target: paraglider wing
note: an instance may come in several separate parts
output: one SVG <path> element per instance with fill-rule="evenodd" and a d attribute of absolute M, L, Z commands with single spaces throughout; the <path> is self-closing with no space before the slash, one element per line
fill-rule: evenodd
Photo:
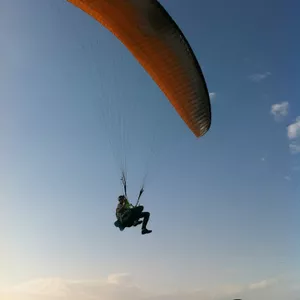
<path fill-rule="evenodd" d="M 123 43 L 139 62 L 160 88 L 169 100 L 183 120 L 197 137 L 203 136 L 209 130 L 211 123 L 211 109 L 209 95 L 203 74 L 195 56 L 185 37 L 179 28 L 170 16 L 158 1 L 154 0 L 67 0 L 90 15 L 109 30 Z"/>

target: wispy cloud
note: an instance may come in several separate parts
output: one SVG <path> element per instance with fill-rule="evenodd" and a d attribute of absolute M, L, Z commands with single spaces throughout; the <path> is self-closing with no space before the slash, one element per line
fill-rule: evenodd
<path fill-rule="evenodd" d="M 107 279 L 107 283 L 114 284 L 131 285 L 133 283 L 133 279 L 131 275 L 128 273 L 116 273 L 118 274 L 113 274 L 109 275 Z"/>
<path fill-rule="evenodd" d="M 108 300 L 138 300 L 142 299 L 147 300 L 221 300 L 236 297 L 246 298 L 250 300 L 255 299 L 276 300 L 282 299 L 273 297 L 274 293 L 271 292 L 281 283 L 276 279 L 268 279 L 244 285 L 228 285 L 212 288 L 214 289 L 200 289 L 192 291 L 171 292 L 166 294 L 157 293 L 153 291 L 149 292 L 133 284 L 134 282 L 129 274 L 114 274 L 105 279 L 96 280 L 92 281 L 68 280 L 57 278 L 39 279 L 14 287 L 9 290 L 0 292 L 0 299 L 19 300 L 95 300 L 103 299 Z"/>
<path fill-rule="evenodd" d="M 278 282 L 278 280 L 274 278 L 269 279 L 264 280 L 254 283 L 250 284 L 248 288 L 251 290 L 264 289 L 271 286 L 276 285 Z"/>
<path fill-rule="evenodd" d="M 91 280 L 67 280 L 59 278 L 45 278 L 33 280 L 29 282 L 26 282 L 2 292 L 3 295 L 9 296 L 9 299 L 16 300 L 55 300 L 59 299 L 68 300 L 94 300 L 98 299 L 113 300 L 117 299 L 132 300 L 136 300 L 148 294 L 140 289 L 137 285 L 133 284 L 132 277 L 128 274 L 112 274 L 107 279 Z M 0 300 L 2 296 L 0 291 Z"/>
<path fill-rule="evenodd" d="M 287 176 L 284 177 L 285 180 L 290 181 L 291 179 L 291 177 L 287 175 Z"/>
<path fill-rule="evenodd" d="M 271 76 L 271 72 L 267 72 L 263 73 L 256 73 L 249 76 L 250 80 L 254 81 L 255 82 L 261 82 L 261 81 L 266 79 L 267 77 Z"/>
<path fill-rule="evenodd" d="M 292 167 L 292 171 L 296 172 L 300 171 L 300 165 L 296 165 Z"/>
<path fill-rule="evenodd" d="M 290 151 L 292 154 L 296 154 L 300 153 L 300 142 L 294 141 L 290 143 L 289 146 Z"/>
<path fill-rule="evenodd" d="M 273 104 L 271 107 L 270 112 L 274 117 L 277 121 L 288 115 L 289 105 L 289 103 L 285 101 L 285 102 Z"/>

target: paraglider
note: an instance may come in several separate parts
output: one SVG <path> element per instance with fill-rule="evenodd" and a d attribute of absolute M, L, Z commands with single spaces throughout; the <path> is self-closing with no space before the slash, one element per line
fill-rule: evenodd
<path fill-rule="evenodd" d="M 156 0 L 66 0 L 91 16 L 106 28 L 121 41 L 150 76 L 165 95 L 179 115 L 194 135 L 198 138 L 206 134 L 211 125 L 211 108 L 209 95 L 205 80 L 198 62 L 186 38 L 176 23 L 160 3 Z M 139 197 L 140 198 L 144 187 L 142 186 Z M 125 190 L 125 200 L 121 197 L 126 203 L 127 197 Z M 119 219 L 115 224 L 116 226 L 120 224 Z M 138 216 L 135 221 L 139 220 Z"/>
<path fill-rule="evenodd" d="M 152 232 L 152 231 L 147 229 L 147 225 L 149 220 L 150 214 L 149 212 L 144 212 L 144 207 L 140 205 L 138 206 L 134 206 L 130 204 L 126 196 L 121 194 L 118 198 L 119 203 L 117 207 L 116 212 L 117 221 L 114 223 L 116 227 L 118 227 L 122 232 L 126 227 L 130 227 L 134 226 L 135 227 L 141 224 L 142 224 L 141 233 L 144 234 L 148 234 Z M 143 217 L 143 221 L 139 220 Z"/>
<path fill-rule="evenodd" d="M 147 229 L 147 225 L 150 217 L 150 213 L 143 211 L 144 207 L 138 204 L 142 195 L 144 191 L 143 187 L 141 190 L 140 190 L 136 205 L 134 206 L 129 203 L 127 196 L 127 186 L 125 174 L 123 172 L 121 180 L 124 188 L 124 195 L 120 195 L 118 198 L 119 203 L 116 209 L 116 215 L 117 221 L 114 222 L 114 225 L 122 231 L 127 227 L 137 226 L 142 224 L 141 233 L 144 234 L 148 234 L 153 231 Z M 140 220 L 142 217 L 143 221 Z"/>

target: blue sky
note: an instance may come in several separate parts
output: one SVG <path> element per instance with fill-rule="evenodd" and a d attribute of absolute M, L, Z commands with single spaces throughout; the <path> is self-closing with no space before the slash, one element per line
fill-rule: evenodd
<path fill-rule="evenodd" d="M 173 300 L 181 290 L 185 299 L 227 299 L 234 296 L 246 296 L 250 299 L 281 299 L 288 296 L 292 299 L 299 299 L 300 289 L 299 258 L 300 140 L 300 94 L 297 84 L 300 79 L 300 45 L 296 37 L 300 22 L 297 16 L 300 6 L 297 1 L 252 1 L 247 3 L 236 0 L 226 1 L 161 1 L 186 35 L 202 67 L 212 99 L 212 127 L 206 136 L 197 140 L 174 111 L 159 89 L 120 42 L 94 20 L 65 1 L 0 0 L 1 71 L 0 75 L 1 185 L 0 194 L 1 208 L 0 287 L 8 299 L 29 299 L 44 286 L 43 295 L 55 300 L 58 292 L 71 290 L 73 300 L 79 297 L 74 291 L 90 291 L 86 285 L 98 280 L 97 293 L 108 299 L 116 299 L 119 291 L 126 291 L 129 300 L 138 295 L 131 288 L 137 285 L 142 296 L 150 290 L 152 299 L 165 299 L 164 292 L 171 293 Z M 141 237 L 139 229 L 130 229 L 121 233 L 113 227 L 116 198 L 121 193 L 120 174 L 107 137 L 112 137 L 113 148 L 121 155 L 118 115 L 126 116 L 129 194 L 134 198 L 138 192 L 146 161 L 150 157 L 149 179 L 142 202 L 151 215 L 149 227 L 154 230 L 151 235 Z M 107 112 L 113 113 L 107 126 Z M 155 155 L 151 156 L 152 145 Z"/>

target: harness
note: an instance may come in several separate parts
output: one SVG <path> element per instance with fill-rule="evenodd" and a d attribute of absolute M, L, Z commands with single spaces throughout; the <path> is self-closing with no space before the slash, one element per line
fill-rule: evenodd
<path fill-rule="evenodd" d="M 132 211 L 131 210 L 131 209 L 136 207 L 139 205 L 140 199 L 144 191 L 144 186 L 141 188 L 138 196 L 137 201 L 135 206 L 130 203 L 127 198 L 127 187 L 126 178 L 124 173 L 122 173 L 122 177 L 121 179 L 123 186 L 124 190 L 124 194 L 126 198 L 125 201 L 126 201 L 125 204 L 124 211 L 121 213 L 116 213 L 116 216 L 119 222 L 122 224 L 126 223 L 130 219 Z"/>

